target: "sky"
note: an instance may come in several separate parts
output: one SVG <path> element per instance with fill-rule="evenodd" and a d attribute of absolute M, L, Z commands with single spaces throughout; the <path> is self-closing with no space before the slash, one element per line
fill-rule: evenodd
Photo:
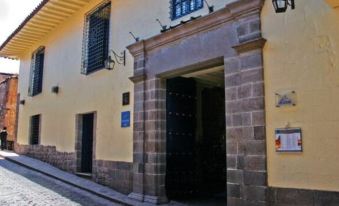
<path fill-rule="evenodd" d="M 0 0 L 0 46 L 22 22 L 34 9 L 42 0 Z M 0 72 L 13 73 L 19 73 L 19 61 L 11 60 L 3 58 L 0 58 Z"/>

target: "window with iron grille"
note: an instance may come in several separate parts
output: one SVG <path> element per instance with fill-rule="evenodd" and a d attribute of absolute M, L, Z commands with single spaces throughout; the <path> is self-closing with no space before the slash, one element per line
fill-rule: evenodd
<path fill-rule="evenodd" d="M 33 115 L 35 116 L 31 116 L 30 123 L 30 144 L 33 145 L 38 145 L 40 141 L 40 115 Z"/>
<path fill-rule="evenodd" d="M 186 15 L 202 8 L 203 8 L 203 0 L 171 0 L 171 7 L 172 11 L 171 12 L 171 16 L 172 20 L 174 20 L 178 18 Z"/>
<path fill-rule="evenodd" d="M 82 69 L 81 74 L 87 74 L 97 70 L 105 68 L 105 62 L 108 58 L 109 40 L 109 27 L 110 21 L 111 3 L 105 3 L 97 8 L 89 14 L 86 17 L 84 33 L 83 54 L 82 65 Z"/>
<path fill-rule="evenodd" d="M 32 55 L 31 64 L 30 78 L 29 89 L 28 94 L 29 92 L 29 96 L 34 96 L 42 92 L 42 86 L 44 62 L 45 51 L 44 47 L 40 47 L 39 49 L 35 51 Z"/>

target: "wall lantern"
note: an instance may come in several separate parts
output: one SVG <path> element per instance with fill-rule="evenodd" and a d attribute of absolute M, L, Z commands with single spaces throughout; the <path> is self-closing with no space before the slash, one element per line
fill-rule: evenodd
<path fill-rule="evenodd" d="M 119 56 L 115 51 L 111 50 L 110 49 L 108 58 L 105 62 L 106 69 L 111 70 L 113 70 L 115 66 L 116 63 L 121 64 L 125 66 L 126 64 L 126 53 L 125 49 Z"/>
<path fill-rule="evenodd" d="M 282 13 L 286 12 L 288 6 L 291 6 L 291 9 L 295 9 L 295 4 L 294 0 L 272 0 L 274 8 L 276 13 Z"/>

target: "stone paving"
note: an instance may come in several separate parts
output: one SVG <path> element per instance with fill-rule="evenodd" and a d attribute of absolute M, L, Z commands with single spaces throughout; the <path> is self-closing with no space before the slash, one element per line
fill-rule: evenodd
<path fill-rule="evenodd" d="M 61 181 L 68 184 L 89 192 L 92 194 L 102 197 L 111 201 L 116 202 L 122 203 L 126 205 L 148 206 L 150 204 L 142 203 L 138 202 L 131 199 L 126 195 L 120 193 L 105 186 L 96 183 L 92 181 L 81 178 L 75 175 L 61 170 L 51 165 L 41 161 L 23 155 L 19 155 L 10 151 L 0 151 L 0 157 L 4 157 L 5 159 L 35 171 L 37 171 L 48 176 Z"/>
<path fill-rule="evenodd" d="M 69 185 L 62 182 L 46 176 L 42 174 L 28 169 L 8 161 L 0 157 L 0 205 L 13 206 L 48 206 L 52 205 L 59 206 L 74 206 L 78 205 L 91 206 L 110 206 L 121 205 L 99 197 L 92 194 Z"/>

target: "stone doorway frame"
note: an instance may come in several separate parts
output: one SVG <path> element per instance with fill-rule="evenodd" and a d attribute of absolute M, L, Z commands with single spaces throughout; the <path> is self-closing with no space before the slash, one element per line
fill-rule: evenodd
<path fill-rule="evenodd" d="M 266 143 L 265 124 L 264 83 L 262 51 L 265 41 L 261 35 L 260 12 L 265 0 L 239 0 L 229 4 L 224 8 L 208 15 L 188 22 L 160 35 L 136 43 L 128 47 L 134 58 L 134 76 L 130 78 L 134 83 L 134 119 L 133 142 L 133 191 L 128 197 L 155 204 L 167 202 L 165 186 L 166 164 L 166 83 L 165 79 L 182 74 L 220 65 L 224 65 L 225 82 L 226 130 L 227 184 L 227 201 L 229 205 L 241 205 L 246 204 L 267 205 L 267 192 Z"/>

